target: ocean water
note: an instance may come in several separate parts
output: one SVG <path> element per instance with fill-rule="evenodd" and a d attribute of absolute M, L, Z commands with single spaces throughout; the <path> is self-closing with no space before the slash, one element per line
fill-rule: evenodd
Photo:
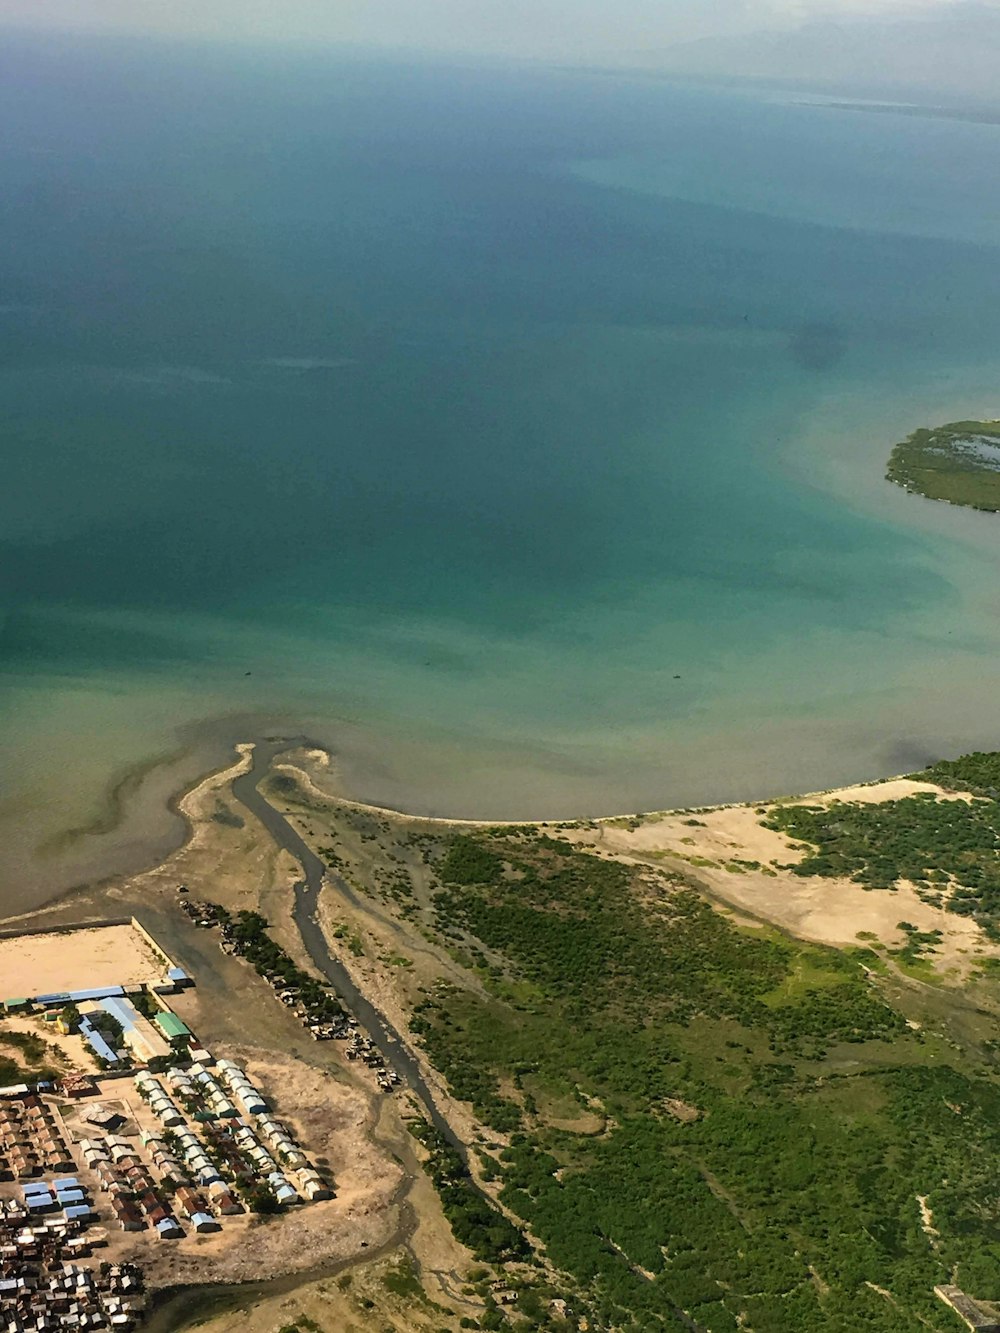
<path fill-rule="evenodd" d="M 447 815 L 560 817 L 773 794 L 896 771 L 971 744 L 1000 744 L 999 519 L 926 505 L 880 480 L 892 442 L 929 418 L 1000 413 L 1000 127 L 797 104 L 777 97 L 555 70 L 397 64 L 353 56 L 20 40 L 0 50 L 0 607 L 0 904 L 17 905 L 161 850 L 178 832 L 163 808 L 167 788 L 222 758 L 233 740 L 277 729 L 330 744 L 343 788 L 362 798 Z"/>

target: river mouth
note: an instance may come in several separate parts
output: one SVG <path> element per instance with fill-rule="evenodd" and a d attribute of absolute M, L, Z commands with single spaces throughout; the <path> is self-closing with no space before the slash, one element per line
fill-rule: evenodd
<path fill-rule="evenodd" d="M 304 877 L 295 883 L 294 921 L 314 965 L 330 980 L 348 1008 L 380 1048 L 388 1064 L 403 1074 L 404 1086 L 419 1100 L 427 1119 L 468 1164 L 468 1150 L 438 1108 L 417 1061 L 406 1041 L 354 983 L 347 968 L 332 956 L 315 915 L 317 900 L 328 877 L 349 900 L 355 900 L 350 886 L 327 867 L 258 790 L 258 783 L 270 770 L 275 757 L 311 744 L 305 736 L 278 735 L 273 732 L 253 744 L 248 770 L 234 778 L 229 786 L 235 799 L 259 821 L 277 846 L 289 852 L 302 867 Z M 199 1285 L 165 1289 L 154 1295 L 149 1318 L 143 1327 L 150 1333 L 174 1333 L 197 1326 L 213 1316 L 250 1307 L 269 1298 L 283 1295 L 387 1256 L 407 1244 L 416 1226 L 416 1214 L 408 1196 L 418 1167 L 411 1144 L 400 1148 L 406 1171 L 393 1196 L 392 1206 L 397 1208 L 399 1220 L 392 1236 L 381 1246 L 347 1259 L 253 1283 Z"/>
<path fill-rule="evenodd" d="M 303 869 L 304 878 L 295 883 L 294 922 L 313 964 L 330 980 L 339 996 L 379 1047 L 388 1064 L 403 1076 L 405 1085 L 419 1098 L 429 1121 L 450 1144 L 468 1167 L 468 1150 L 438 1108 L 417 1059 L 406 1040 L 355 984 L 346 966 L 333 957 L 316 916 L 318 899 L 327 881 L 347 903 L 359 905 L 357 895 L 343 877 L 327 867 L 260 791 L 258 785 L 277 755 L 307 743 L 304 738 L 285 739 L 273 737 L 255 746 L 249 770 L 236 777 L 230 786 L 235 798 L 256 817 L 277 845 L 290 853 Z"/>

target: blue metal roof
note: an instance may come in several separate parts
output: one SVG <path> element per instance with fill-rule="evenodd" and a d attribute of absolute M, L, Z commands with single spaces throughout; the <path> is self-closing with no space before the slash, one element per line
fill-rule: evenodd
<path fill-rule="evenodd" d="M 134 1029 L 140 1017 L 137 1011 L 125 997 L 109 996 L 100 1000 L 100 1007 L 119 1021 L 126 1032 Z"/>
<path fill-rule="evenodd" d="M 79 1182 L 77 1178 L 73 1177 L 59 1177 L 53 1179 L 53 1184 L 57 1190 L 64 1188 L 79 1188 Z"/>
<path fill-rule="evenodd" d="M 79 990 L 69 993 L 66 998 L 73 1002 L 80 1001 L 95 1000 L 107 997 L 116 997 L 125 995 L 123 986 L 118 985 Z"/>
<path fill-rule="evenodd" d="M 21 1184 L 22 1192 L 26 1195 L 31 1194 L 48 1193 L 52 1192 L 47 1182 L 39 1181 L 26 1181 Z"/>
<path fill-rule="evenodd" d="M 89 1020 L 83 1019 L 80 1025 L 80 1031 L 97 1055 L 110 1063 L 115 1064 L 119 1062 L 116 1054 L 101 1034 L 95 1030 Z"/>
<path fill-rule="evenodd" d="M 45 995 L 39 995 L 35 997 L 35 1002 L 41 1004 L 65 1003 L 71 999 L 69 993 L 53 993 Z"/>
<path fill-rule="evenodd" d="M 92 1209 L 86 1204 L 67 1206 L 64 1210 L 64 1216 L 70 1220 L 77 1220 L 92 1217 Z"/>
<path fill-rule="evenodd" d="M 167 978 L 172 981 L 183 981 L 190 980 L 189 976 L 183 968 L 177 967 L 170 967 L 167 972 Z"/>

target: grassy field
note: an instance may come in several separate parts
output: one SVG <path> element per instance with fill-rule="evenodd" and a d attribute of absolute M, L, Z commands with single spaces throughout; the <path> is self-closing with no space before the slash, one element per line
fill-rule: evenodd
<path fill-rule="evenodd" d="M 1000 444 L 1000 422 L 965 421 L 947 424 L 936 428 L 920 428 L 894 447 L 888 463 L 887 479 L 911 491 L 930 498 L 995 512 L 1000 510 L 1000 449 L 995 460 L 989 457 L 989 444 Z"/>

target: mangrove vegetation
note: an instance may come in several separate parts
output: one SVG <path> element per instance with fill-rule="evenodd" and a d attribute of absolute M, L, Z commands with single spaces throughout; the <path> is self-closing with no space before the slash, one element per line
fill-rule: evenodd
<path fill-rule="evenodd" d="M 910 491 L 932 499 L 994 512 L 1000 510 L 1000 421 L 960 421 L 933 428 L 920 428 L 894 447 L 890 455 L 886 476 L 888 480 Z"/>
<path fill-rule="evenodd" d="M 846 1333 L 960 1328 L 932 1289 L 951 1280 L 981 1299 L 1000 1298 L 1000 1090 L 990 1052 L 967 1053 L 917 1031 L 881 989 L 874 955 L 864 948 L 844 952 L 794 942 L 768 929 L 743 928 L 712 908 L 678 876 L 604 860 L 535 829 L 502 829 L 447 838 L 430 856 L 438 878 L 435 931 L 443 942 L 479 956 L 475 986 L 440 985 L 419 1004 L 412 1027 L 433 1061 L 486 1128 L 480 1162 L 507 1213 L 543 1246 L 546 1259 L 564 1277 L 572 1305 L 594 1328 Z M 894 813 L 887 860 L 861 824 L 820 854 L 843 857 L 854 872 L 888 879 L 890 868 L 951 870 L 962 838 L 989 884 L 986 807 L 964 805 L 961 825 L 937 824 L 936 802 L 919 800 Z M 448 1200 L 450 1213 L 464 1230 L 465 1191 Z M 434 1169 L 462 1188 L 456 1163 L 442 1160 Z M 474 1214 L 473 1245 L 492 1224 Z M 495 1232 L 493 1244 L 513 1248 L 515 1232 Z M 823 831 L 810 813 L 796 836 Z M 933 948 L 921 935 L 913 949 Z"/>

